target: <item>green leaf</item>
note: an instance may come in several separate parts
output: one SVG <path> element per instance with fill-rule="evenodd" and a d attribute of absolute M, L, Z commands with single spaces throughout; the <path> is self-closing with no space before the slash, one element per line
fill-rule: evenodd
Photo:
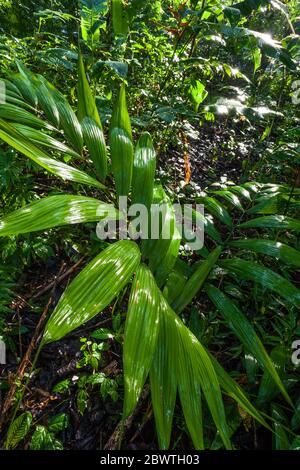
<path fill-rule="evenodd" d="M 259 253 L 269 256 L 277 258 L 287 264 L 300 268 L 300 252 L 293 248 L 279 242 L 271 240 L 257 239 L 245 239 L 241 240 L 236 240 L 228 244 L 233 248 L 242 249 Z"/>
<path fill-rule="evenodd" d="M 5 445 L 5 449 L 14 449 L 26 436 L 30 429 L 33 418 L 31 412 L 25 412 L 15 419 L 10 425 L 7 433 Z"/>
<path fill-rule="evenodd" d="M 204 204 L 205 210 L 206 210 L 217 218 L 221 221 L 226 225 L 230 227 L 232 227 L 232 220 L 229 214 L 223 205 L 218 201 L 214 198 L 206 196 L 205 197 L 201 197 L 197 198 L 197 202 L 200 203 Z"/>
<path fill-rule="evenodd" d="M 127 107 L 126 99 L 126 95 L 125 84 L 122 84 L 120 88 L 119 95 L 114 107 L 111 120 L 110 131 L 112 131 L 116 128 L 122 129 L 126 133 L 132 142 L 132 132 L 130 119 Z"/>
<path fill-rule="evenodd" d="M 205 85 L 198 80 L 197 79 L 195 85 L 191 85 L 189 89 L 189 93 L 195 105 L 195 111 L 197 112 L 201 103 L 207 98 L 208 94 L 208 93 L 205 88 Z"/>
<path fill-rule="evenodd" d="M 149 372 L 154 355 L 156 347 L 159 328 L 159 293 L 154 279 L 150 271 L 145 265 L 141 265 L 137 271 L 132 287 L 126 319 L 124 345 L 123 353 L 124 373 L 125 388 L 124 409 L 124 416 L 125 418 L 131 414 L 137 403 Z"/>
<path fill-rule="evenodd" d="M 219 363 L 214 357 L 214 356 L 207 351 L 213 365 L 219 381 L 221 388 L 233 399 L 250 415 L 269 430 L 271 429 L 266 422 L 259 411 L 253 406 L 246 395 L 242 389 L 231 377 L 223 368 Z"/>
<path fill-rule="evenodd" d="M 277 384 L 274 380 L 273 376 L 266 370 L 263 375 L 258 392 L 257 405 L 261 407 L 269 403 L 278 395 L 279 391 Z M 283 345 L 278 345 L 271 351 L 270 355 L 273 365 L 276 370 L 278 375 L 281 379 L 284 378 L 284 373 L 285 365 L 289 359 L 287 350 Z"/>
<path fill-rule="evenodd" d="M 1 119 L 0 120 L 0 138 L 21 153 L 22 153 L 39 165 L 48 171 L 66 180 L 74 181 L 78 183 L 85 184 L 102 189 L 106 187 L 87 174 L 81 171 L 51 158 L 48 154 L 37 147 L 28 139 L 18 132 L 10 125 Z"/>
<path fill-rule="evenodd" d="M 89 117 L 102 129 L 101 121 L 99 115 L 96 105 L 95 100 L 89 85 L 86 75 L 82 56 L 79 51 L 78 74 L 79 75 L 78 82 L 78 118 L 81 123 L 85 117 Z"/>
<path fill-rule="evenodd" d="M 171 272 L 169 276 L 166 284 L 163 291 L 163 294 L 170 306 L 173 303 L 178 295 L 178 292 L 182 292 L 184 290 L 187 280 L 183 273 L 178 270 L 175 265 L 175 269 Z"/>
<path fill-rule="evenodd" d="M 95 222 L 107 217 L 110 217 L 115 220 L 118 214 L 112 205 L 104 203 L 96 199 L 80 196 L 62 195 L 50 196 L 34 202 L 8 215 L 0 220 L 0 236 L 8 236 L 45 230 L 50 228 L 64 225 L 91 222 Z"/>
<path fill-rule="evenodd" d="M 98 60 L 93 67 L 93 74 L 97 76 L 97 75 L 101 74 L 102 70 L 106 67 L 110 69 L 110 71 L 112 70 L 122 78 L 126 78 L 126 77 L 128 73 L 128 64 L 125 62 L 117 61 L 105 60 L 107 61 L 102 60 Z"/>
<path fill-rule="evenodd" d="M 110 132 L 110 146 L 111 152 L 112 168 L 116 183 L 116 188 L 118 196 L 127 196 L 130 190 L 132 176 L 134 153 L 132 141 L 132 133 L 130 119 L 127 108 L 126 99 L 125 86 L 123 83 L 120 88 L 119 96 L 114 107 L 111 121 Z"/>
<path fill-rule="evenodd" d="M 127 10 L 123 2 L 123 0 L 112 0 L 112 17 L 113 27 L 115 35 L 126 35 L 128 32 L 128 17 Z"/>
<path fill-rule="evenodd" d="M 174 410 L 176 401 L 177 383 L 176 362 L 178 355 L 178 347 L 175 321 L 170 320 L 169 310 L 166 302 L 161 302 L 160 307 L 160 320 L 159 331 L 156 350 L 150 371 L 150 375 L 151 395 L 159 446 L 160 449 L 166 450 L 169 449 Z"/>
<path fill-rule="evenodd" d="M 218 247 L 212 252 L 211 252 L 207 259 L 202 262 L 194 273 L 190 278 L 186 284 L 184 290 L 180 292 L 178 296 L 172 304 L 172 308 L 178 313 L 181 313 L 184 309 L 193 299 L 198 292 L 202 287 L 208 276 L 210 272 L 216 263 L 222 252 L 222 247 Z"/>
<path fill-rule="evenodd" d="M 191 435 L 195 440 L 194 444 L 197 448 L 202 446 L 202 439 L 201 434 L 196 437 L 195 434 L 199 432 L 199 424 L 196 423 L 196 419 L 201 420 L 201 414 L 196 416 L 192 416 L 193 412 L 201 413 L 201 408 L 198 402 L 199 398 L 199 385 L 200 385 L 216 426 L 226 448 L 231 450 L 231 445 L 225 416 L 225 412 L 218 380 L 210 358 L 205 349 L 193 334 L 183 323 L 171 308 L 167 305 L 166 300 L 161 299 L 162 309 L 167 320 L 167 326 L 172 340 L 177 346 L 178 361 L 185 361 L 178 368 L 178 388 L 181 389 L 181 401 L 185 398 L 188 392 L 191 396 L 189 402 L 184 404 L 183 408 L 187 421 Z M 184 376 L 183 369 L 186 364 L 189 360 L 189 376 Z M 179 379 L 184 381 L 179 385 Z M 195 403 L 191 402 L 194 398 Z M 174 330 L 171 330 L 171 325 Z"/>
<path fill-rule="evenodd" d="M 249 353 L 250 352 L 255 357 L 263 369 L 263 370 L 268 371 L 290 405 L 292 403 L 276 370 L 261 341 L 250 323 L 243 314 L 233 302 L 218 289 L 211 285 L 207 285 L 206 290 L 207 294 L 225 319 L 228 325 L 234 332 Z"/>
<path fill-rule="evenodd" d="M 142 204 L 146 206 L 148 210 L 149 210 L 153 200 L 153 194 L 156 165 L 156 155 L 150 134 L 146 131 L 140 138 L 137 145 L 134 156 L 132 186 L 132 200 L 133 204 Z"/>
<path fill-rule="evenodd" d="M 43 450 L 63 450 L 63 446 L 61 442 L 52 435 L 44 426 L 38 425 L 35 430 L 30 443 L 30 450 L 34 451 Z"/>
<path fill-rule="evenodd" d="M 175 212 L 170 200 L 165 193 L 162 187 L 155 189 L 153 202 L 156 204 L 151 208 L 150 220 L 151 226 L 157 227 L 158 231 L 155 235 L 153 240 L 146 240 L 144 246 L 147 247 L 147 252 L 143 250 L 143 255 L 148 257 L 150 269 L 154 272 L 159 285 L 162 285 L 167 276 L 172 270 L 175 264 L 178 254 L 180 242 L 180 235 L 176 226 L 176 219 Z M 161 213 L 162 223 L 160 223 L 159 213 Z"/>
<path fill-rule="evenodd" d="M 99 40 L 100 34 L 100 29 L 103 24 L 105 24 L 105 18 L 101 19 L 107 13 L 108 9 L 108 0 L 79 0 L 79 5 L 81 9 L 80 13 L 81 19 L 81 30 L 83 39 L 89 44 L 90 40 L 93 43 Z"/>
<path fill-rule="evenodd" d="M 223 198 L 236 208 L 240 210 L 243 210 L 243 208 L 240 201 L 238 197 L 230 191 L 228 190 L 216 190 L 218 191 L 213 191 L 214 194 L 219 196 Z"/>
<path fill-rule="evenodd" d="M 17 74 L 12 77 L 13 81 L 13 83 L 17 88 L 21 94 L 24 99 L 28 102 L 29 102 L 35 109 L 38 103 L 38 99 L 36 94 L 36 90 L 33 83 L 32 83 L 30 78 L 28 74 L 28 76 L 24 73 L 23 75 L 19 74 Z"/>
<path fill-rule="evenodd" d="M 5 103 L 7 104 L 0 104 L 0 116 L 1 120 L 3 119 L 26 125 L 30 127 L 39 128 L 37 129 L 47 128 L 51 129 L 52 127 L 44 121 L 25 110 L 14 105 Z"/>
<path fill-rule="evenodd" d="M 119 128 L 114 128 L 110 135 L 110 144 L 112 167 L 113 174 L 115 179 L 116 189 L 118 196 L 126 196 L 129 194 L 131 185 L 134 153 L 132 142 L 127 133 L 123 130 Z"/>
<path fill-rule="evenodd" d="M 105 139 L 103 131 L 97 124 L 94 120 L 86 116 L 81 123 L 82 127 L 84 140 L 88 148 L 90 155 L 95 167 L 97 173 L 102 181 L 105 181 L 107 174 L 107 153 Z"/>
<path fill-rule="evenodd" d="M 238 226 L 241 228 L 271 228 L 283 230 L 289 229 L 291 230 L 300 231 L 300 221 L 296 219 L 289 218 L 282 215 L 271 215 L 273 216 L 268 216 L 256 218 L 243 223 Z"/>
<path fill-rule="evenodd" d="M 271 270 L 263 266 L 253 262 L 236 258 L 229 260 L 224 260 L 219 262 L 220 266 L 226 270 L 228 274 L 236 276 L 240 279 L 249 280 L 260 284 L 265 289 L 270 289 L 284 298 L 289 302 L 293 303 L 300 310 L 300 291 L 290 282 Z"/>
<path fill-rule="evenodd" d="M 160 288 L 165 282 L 172 271 L 175 265 L 179 255 L 179 251 L 181 242 L 181 236 L 176 226 L 174 232 L 172 236 L 171 242 L 165 255 L 162 259 L 157 268 L 155 273 L 155 277 L 158 285 Z"/>
<path fill-rule="evenodd" d="M 52 94 L 47 85 L 47 82 L 43 76 L 39 75 L 30 74 L 30 81 L 34 84 L 39 106 L 40 106 L 49 120 L 55 127 L 59 126 L 60 120 L 59 112 L 54 98 Z"/>
<path fill-rule="evenodd" d="M 46 326 L 42 342 L 44 344 L 59 340 L 66 335 L 91 319 L 106 308 L 119 293 L 129 282 L 140 261 L 140 253 L 136 244 L 132 241 L 122 240 L 108 247 L 95 258 L 72 282 L 65 291 L 50 318 Z"/>
<path fill-rule="evenodd" d="M 190 346 L 190 342 L 185 340 L 185 333 L 179 336 L 177 363 L 178 379 L 178 389 L 182 408 L 185 419 L 186 425 L 189 431 L 193 443 L 196 450 L 204 450 L 203 429 L 202 407 L 201 398 L 201 383 L 198 376 L 197 362 L 194 359 L 192 350 Z"/>
<path fill-rule="evenodd" d="M 39 130 L 28 127 L 21 124 L 17 124 L 13 123 L 12 126 L 20 133 L 25 137 L 31 140 L 35 144 L 47 147 L 53 150 L 63 154 L 68 155 L 74 158 L 78 159 L 82 159 L 82 156 L 61 142 L 57 140 L 51 136 Z"/>
<path fill-rule="evenodd" d="M 54 432 L 59 432 L 69 427 L 69 416 L 65 413 L 60 413 L 60 414 L 53 417 L 49 420 L 48 426 L 48 430 L 51 432 L 56 433 Z"/>
<path fill-rule="evenodd" d="M 78 153 L 82 154 L 83 144 L 83 139 L 82 130 L 79 122 L 73 110 L 69 104 L 66 100 L 62 99 L 61 95 L 56 95 L 55 93 L 54 97 L 57 96 L 57 107 L 59 112 L 60 120 L 60 126 L 64 131 L 69 143 Z"/>
<path fill-rule="evenodd" d="M 273 438 L 275 450 L 283 451 L 285 450 L 289 450 L 291 445 L 286 432 L 284 428 L 287 426 L 287 421 L 285 416 L 280 407 L 276 404 L 272 404 L 272 417 L 274 421 L 274 430 L 275 432 Z"/>

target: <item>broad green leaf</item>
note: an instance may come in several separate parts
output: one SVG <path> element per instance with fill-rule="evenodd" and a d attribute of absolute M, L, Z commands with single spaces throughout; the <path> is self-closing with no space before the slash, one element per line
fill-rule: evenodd
<path fill-rule="evenodd" d="M 166 277 L 174 267 L 178 254 L 180 242 L 180 235 L 176 226 L 176 219 L 174 210 L 170 200 L 167 196 L 162 188 L 161 189 L 156 196 L 161 196 L 160 205 L 152 210 L 150 215 L 151 227 L 158 227 L 158 232 L 155 237 L 158 235 L 157 239 L 151 240 L 149 242 L 150 251 L 148 256 L 150 269 L 157 275 L 157 270 L 161 269 L 158 277 L 160 280 L 160 285 L 163 283 Z M 159 222 L 159 218 L 155 217 L 159 214 L 160 209 L 162 216 L 162 223 Z"/>
<path fill-rule="evenodd" d="M 196 83 L 190 86 L 189 91 L 189 93 L 191 97 L 194 102 L 195 107 L 195 111 L 197 112 L 201 103 L 207 98 L 208 94 L 203 83 L 196 79 Z"/>
<path fill-rule="evenodd" d="M 7 104 L 0 104 L 0 118 L 3 119 L 36 128 L 40 129 L 47 128 L 51 129 L 52 127 L 44 121 L 25 110 L 12 104 L 5 103 Z"/>
<path fill-rule="evenodd" d="M 166 281 L 168 277 L 172 271 L 175 265 L 179 255 L 179 251 L 181 242 L 181 236 L 177 228 L 175 226 L 174 232 L 172 236 L 171 242 L 165 255 L 162 259 L 156 270 L 155 275 L 156 280 L 159 287 L 161 287 Z"/>
<path fill-rule="evenodd" d="M 184 309 L 193 299 L 198 292 L 202 287 L 208 276 L 210 272 L 216 263 L 222 252 L 222 247 L 218 247 L 212 252 L 211 252 L 207 259 L 202 262 L 194 273 L 190 278 L 186 284 L 184 289 L 178 296 L 173 303 L 172 307 L 177 313 L 181 313 Z"/>
<path fill-rule="evenodd" d="M 176 342 L 178 350 L 177 354 L 179 354 L 182 361 L 184 355 L 190 363 L 190 372 L 189 377 L 183 377 L 183 371 L 178 373 L 178 388 L 182 387 L 182 401 L 188 392 L 188 388 L 192 387 L 189 395 L 193 395 L 200 385 L 216 426 L 220 434 L 222 441 L 227 449 L 231 449 L 231 445 L 225 416 L 225 412 L 218 380 L 211 360 L 205 349 L 198 340 L 192 333 L 183 323 L 171 308 L 167 305 L 166 301 L 162 297 L 162 310 L 167 310 L 164 314 L 167 320 L 167 326 L 173 342 Z M 201 416 L 192 416 L 193 410 L 201 414 L 201 409 L 199 403 L 192 403 L 192 399 L 184 405 L 184 413 L 188 418 L 187 422 L 192 438 L 199 427 L 196 423 L 196 419 L 201 420 Z M 202 438 L 198 436 L 197 441 L 193 443 L 197 447 L 201 447 L 202 443 Z M 193 398 L 197 401 L 199 398 L 199 391 Z M 179 385 L 179 379 L 185 381 Z M 191 383 L 193 374 L 195 380 Z M 171 326 L 176 331 L 172 332 Z M 178 351 L 182 348 L 181 352 Z"/>
<path fill-rule="evenodd" d="M 40 231 L 63 225 L 91 222 L 95 222 L 105 218 L 117 219 L 117 212 L 112 205 L 104 203 L 96 199 L 82 196 L 62 195 L 50 196 L 34 202 L 8 215 L 0 220 L 0 236 L 8 236 Z"/>
<path fill-rule="evenodd" d="M 67 428 L 68 428 L 69 424 L 69 416 L 65 413 L 60 413 L 49 420 L 48 426 L 48 430 L 51 432 L 58 432 L 62 431 Z"/>
<path fill-rule="evenodd" d="M 289 302 L 293 303 L 300 310 L 300 291 L 292 283 L 273 271 L 257 263 L 236 258 L 234 259 L 219 261 L 220 266 L 226 270 L 228 274 L 238 276 L 239 279 L 249 280 L 260 284 L 265 289 L 270 289 L 284 298 Z"/>
<path fill-rule="evenodd" d="M 269 215 L 277 214 L 279 211 L 280 205 L 280 198 L 276 194 L 271 197 L 269 194 L 267 197 L 262 198 L 262 199 L 259 203 L 247 210 L 248 215 L 249 214 L 260 214 Z"/>
<path fill-rule="evenodd" d="M 112 131 L 116 128 L 122 129 L 128 136 L 132 141 L 132 132 L 130 119 L 127 107 L 126 98 L 125 84 L 122 84 L 120 88 L 119 95 L 114 107 L 110 127 L 110 131 Z"/>
<path fill-rule="evenodd" d="M 82 56 L 79 51 L 78 74 L 79 78 L 78 79 L 78 118 L 81 123 L 85 117 L 89 117 L 102 129 L 101 121 L 99 115 L 96 105 L 95 100 L 88 82 L 86 75 Z"/>
<path fill-rule="evenodd" d="M 180 293 L 184 290 L 187 280 L 187 279 L 182 272 L 181 272 L 175 267 L 173 271 L 171 272 L 169 276 L 166 284 L 163 291 L 163 294 L 166 299 L 170 305 L 174 302 L 179 293 Z"/>
<path fill-rule="evenodd" d="M 121 84 L 119 95 L 114 107 L 111 121 L 110 132 L 110 148 L 111 152 L 112 168 L 116 184 L 116 188 L 118 196 L 127 196 L 130 190 L 132 178 L 134 153 L 132 141 L 132 133 L 130 119 L 126 102 L 125 84 Z"/>
<path fill-rule="evenodd" d="M 106 67 L 111 70 L 112 70 L 122 78 L 126 78 L 126 77 L 128 73 L 128 63 L 119 61 L 103 60 L 98 60 L 93 67 L 92 71 L 95 76 L 96 76 L 100 75 L 105 67 Z"/>
<path fill-rule="evenodd" d="M 193 222 L 199 226 L 204 225 L 204 229 L 205 233 L 215 241 L 218 243 L 222 243 L 222 239 L 221 235 L 216 228 L 214 224 L 214 222 L 211 216 L 205 216 L 198 211 L 194 210 L 192 212 L 192 216 Z"/>
<path fill-rule="evenodd" d="M 160 311 L 159 293 L 154 279 L 150 271 L 145 265 L 141 265 L 138 269 L 132 287 L 126 319 L 123 354 L 125 390 L 124 407 L 124 416 L 125 418 L 132 413 L 137 403 L 149 372 L 154 355 L 156 347 L 159 328 L 159 317 Z"/>
<path fill-rule="evenodd" d="M 243 210 L 243 208 L 240 201 L 238 197 L 230 191 L 228 190 L 216 190 L 218 191 L 213 191 L 214 194 L 223 198 L 236 208 L 240 210 Z"/>
<path fill-rule="evenodd" d="M 124 3 L 123 4 L 123 0 L 112 0 L 112 17 L 113 27 L 115 35 L 126 35 L 128 32 L 128 17 L 127 10 Z"/>
<path fill-rule="evenodd" d="M 153 197 L 149 220 L 148 219 L 149 228 L 148 226 L 149 234 L 148 239 L 143 239 L 142 244 L 142 250 L 143 258 L 150 259 L 152 255 L 157 262 L 157 256 L 155 257 L 156 252 L 157 254 L 157 249 L 154 248 L 160 240 L 163 227 L 166 219 L 166 214 L 170 219 L 170 211 L 166 211 L 168 208 L 169 199 L 166 195 L 165 191 L 161 185 L 155 185 L 153 191 Z M 166 238 L 170 242 L 172 234 L 169 222 L 166 226 L 166 230 L 168 227 L 168 232 Z M 153 266 L 153 270 L 159 264 L 160 258 L 158 262 Z M 155 234 L 153 230 L 150 231 L 150 227 L 155 229 Z M 168 245 L 164 252 L 165 255 L 169 245 Z"/>
<path fill-rule="evenodd" d="M 91 117 L 85 117 L 81 122 L 83 133 L 84 140 L 88 148 L 90 155 L 95 167 L 97 174 L 101 180 L 101 181 L 105 181 L 107 174 L 107 153 L 105 139 L 103 131 Z"/>
<path fill-rule="evenodd" d="M 48 154 L 37 147 L 28 139 L 18 132 L 10 125 L 1 119 L 0 120 L 0 138 L 21 153 L 22 153 L 39 165 L 48 171 L 66 180 L 74 181 L 75 182 L 88 185 L 102 189 L 106 187 L 82 171 L 71 167 L 52 158 Z"/>
<path fill-rule="evenodd" d="M 253 406 L 244 392 L 240 386 L 231 377 L 223 368 L 219 363 L 209 351 L 207 351 L 213 365 L 219 381 L 221 388 L 245 410 L 249 414 L 266 428 L 271 429 L 264 419 L 259 411 Z"/>
<path fill-rule="evenodd" d="M 79 0 L 81 23 L 81 29 L 83 40 L 92 45 L 99 40 L 100 34 L 100 28 L 105 24 L 106 18 L 101 18 L 107 13 L 108 9 L 108 0 Z"/>
<path fill-rule="evenodd" d="M 239 225 L 240 228 L 271 228 L 283 230 L 289 229 L 291 230 L 300 231 L 300 220 L 294 219 L 281 215 L 272 215 L 270 216 L 261 217 L 254 219 L 250 220 Z"/>
<path fill-rule="evenodd" d="M 254 75 L 259 68 L 260 68 L 262 60 L 262 56 L 261 52 L 259 48 L 256 48 L 253 52 L 252 54 L 253 56 L 254 69 L 253 71 Z"/>
<path fill-rule="evenodd" d="M 230 189 L 230 192 L 233 192 L 238 194 L 238 195 L 243 197 L 249 201 L 251 201 L 251 195 L 249 191 L 243 187 L 241 186 L 231 186 L 227 189 Z"/>
<path fill-rule="evenodd" d="M 203 431 L 201 393 L 201 383 L 198 374 L 197 363 L 194 359 L 192 349 L 189 341 L 186 341 L 185 334 L 179 335 L 178 351 L 178 355 L 176 359 L 177 364 L 178 382 L 178 389 L 181 405 L 185 419 L 186 425 L 189 431 L 193 443 L 196 450 L 204 450 Z"/>
<path fill-rule="evenodd" d="M 257 404 L 260 407 L 265 405 L 269 403 L 279 394 L 279 390 L 277 384 L 274 380 L 273 376 L 266 370 L 263 375 L 260 385 L 258 393 Z M 270 356 L 271 359 L 279 377 L 282 379 L 284 378 L 284 372 L 285 366 L 288 360 L 289 360 L 287 348 L 282 345 L 278 345 L 271 351 Z"/>
<path fill-rule="evenodd" d="M 231 328 L 247 350 L 255 357 L 263 369 L 263 370 L 268 371 L 286 399 L 291 405 L 291 401 L 269 356 L 251 324 L 244 315 L 232 301 L 218 289 L 212 285 L 207 285 L 206 291 L 211 300 L 215 305 L 225 319 L 229 327 Z"/>
<path fill-rule="evenodd" d="M 23 98 L 28 102 L 29 102 L 35 109 L 38 103 L 38 97 L 37 97 L 35 88 L 33 84 L 29 78 L 25 75 L 17 74 L 12 77 L 13 83 L 17 88 L 20 92 Z"/>
<path fill-rule="evenodd" d="M 204 206 L 205 210 L 206 210 L 217 218 L 221 221 L 226 225 L 230 227 L 232 226 L 232 220 L 228 212 L 222 204 L 214 198 L 206 196 L 202 197 L 198 197 L 197 199 L 197 203 L 201 203 L 205 205 Z"/>
<path fill-rule="evenodd" d="M 63 444 L 59 440 L 55 438 L 53 434 L 48 431 L 44 426 L 38 425 L 35 430 L 32 436 L 30 444 L 30 451 L 54 451 L 63 450 Z"/>
<path fill-rule="evenodd" d="M 274 425 L 274 432 L 273 439 L 275 450 L 284 451 L 290 449 L 291 444 L 289 440 L 286 432 L 284 428 L 287 427 L 287 420 L 285 415 L 279 406 L 275 404 L 272 404 L 272 417 Z"/>
<path fill-rule="evenodd" d="M 140 138 L 137 145 L 134 156 L 132 184 L 132 200 L 133 204 L 143 204 L 149 211 L 153 200 L 153 194 L 156 163 L 156 155 L 150 134 L 146 131 Z"/>
<path fill-rule="evenodd" d="M 165 302 L 160 302 L 160 318 L 159 331 L 156 350 L 154 356 L 150 371 L 150 375 L 151 395 L 159 446 L 160 449 L 165 450 L 169 449 L 174 410 L 176 401 L 177 383 L 176 361 L 178 356 L 178 345 L 175 321 L 170 318 L 168 306 Z"/>
<path fill-rule="evenodd" d="M 269 256 L 277 258 L 285 263 L 295 266 L 300 268 L 300 252 L 295 249 L 277 241 L 260 239 L 245 239 L 241 240 L 236 240 L 230 243 L 229 246 L 239 249 L 242 249 L 259 253 Z"/>
<path fill-rule="evenodd" d="M 42 344 L 45 344 L 57 341 L 92 318 L 99 313 L 103 311 L 129 282 L 140 261 L 140 253 L 136 244 L 132 241 L 122 240 L 108 247 L 89 264 L 83 270 L 72 282 L 64 292 L 57 306 L 51 316 L 46 326 L 42 342 Z"/>
<path fill-rule="evenodd" d="M 39 130 L 26 126 L 19 124 L 12 123 L 12 126 L 25 137 L 29 139 L 35 144 L 50 148 L 53 150 L 63 154 L 68 155 L 77 159 L 82 159 L 82 156 L 61 142 L 61 141 L 57 140 L 48 134 Z"/>
<path fill-rule="evenodd" d="M 115 179 L 116 189 L 118 196 L 126 196 L 129 194 L 131 185 L 133 164 L 133 154 L 134 152 L 132 142 L 129 136 L 123 129 L 119 128 L 114 128 L 110 135 L 110 144 L 112 167 L 113 174 Z"/>
<path fill-rule="evenodd" d="M 28 433 L 30 429 L 33 418 L 31 412 L 25 412 L 15 419 L 10 425 L 7 433 L 5 445 L 5 449 L 13 449 L 25 438 Z"/>
<path fill-rule="evenodd" d="M 52 94 L 47 85 L 47 82 L 43 76 L 39 75 L 30 74 L 30 81 L 34 84 L 35 88 L 36 95 L 38 99 L 38 103 L 41 109 L 42 109 L 49 120 L 55 127 L 59 127 L 60 119 L 59 112 L 54 98 Z"/>
<path fill-rule="evenodd" d="M 83 139 L 82 130 L 79 122 L 73 110 L 67 101 L 60 96 L 54 93 L 54 97 L 58 96 L 57 97 L 57 108 L 59 113 L 60 121 L 60 126 L 64 132 L 70 145 L 79 153 L 82 154 L 83 143 Z"/>

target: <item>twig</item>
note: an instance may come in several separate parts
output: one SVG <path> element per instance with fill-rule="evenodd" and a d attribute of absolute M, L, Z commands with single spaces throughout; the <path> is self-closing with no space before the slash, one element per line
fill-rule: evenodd
<path fill-rule="evenodd" d="M 29 346 L 24 356 L 16 374 L 16 376 L 21 383 L 23 379 L 27 368 L 31 358 L 33 352 L 36 347 L 41 331 L 46 319 L 50 305 L 52 301 L 52 296 L 51 296 L 40 318 L 31 341 Z M 0 424 L 0 430 L 1 430 L 6 417 L 11 407 L 16 393 L 17 387 L 16 381 L 14 381 L 11 386 L 7 395 L 1 411 Z"/>
<path fill-rule="evenodd" d="M 51 283 L 46 286 L 41 290 L 31 297 L 32 299 L 36 299 L 40 297 L 46 293 L 71 274 L 82 264 L 85 258 L 83 256 L 79 261 L 68 270 L 64 273 L 62 275 L 58 275 Z"/>
<path fill-rule="evenodd" d="M 140 413 L 145 401 L 148 397 L 150 389 L 148 385 L 147 385 L 142 393 L 140 400 L 136 408 L 132 414 L 124 421 L 119 422 L 114 431 L 105 445 L 103 450 L 118 450 L 120 446 L 120 441 L 125 434 L 129 432 L 138 414 Z"/>
<path fill-rule="evenodd" d="M 62 276 L 59 276 L 63 268 L 63 265 L 60 269 L 58 276 L 52 285 L 53 290 L 46 306 L 39 320 L 28 348 L 22 360 L 17 372 L 16 376 L 20 382 L 22 382 L 28 365 L 31 361 L 31 357 L 33 352 L 38 345 L 40 340 L 41 333 L 45 323 L 52 300 L 55 288 Z M 11 386 L 9 390 L 5 400 L 1 411 L 0 424 L 0 431 L 1 431 L 7 415 L 12 406 L 13 402 L 17 389 L 17 384 L 15 380 Z M 31 368 L 33 369 L 35 361 L 37 358 L 38 354 L 36 354 L 35 359 L 32 364 Z M 22 393 L 19 402 L 21 402 L 23 394 Z M 63 274 L 67 276 L 67 273 Z"/>

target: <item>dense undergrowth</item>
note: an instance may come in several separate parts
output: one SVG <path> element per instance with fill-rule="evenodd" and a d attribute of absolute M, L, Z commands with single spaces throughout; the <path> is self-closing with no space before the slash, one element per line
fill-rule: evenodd
<path fill-rule="evenodd" d="M 3 95 L 0 106 L 0 250 L 0 336 L 6 347 L 6 363 L 1 366 L 1 448 L 43 450 L 80 449 L 265 449 L 283 450 L 300 448 L 299 358 L 300 260 L 299 232 L 300 176 L 299 169 L 300 11 L 298 1 L 246 0 L 237 3 L 214 0 L 194 1 L 74 1 L 65 6 L 61 1 L 46 2 L 0 1 L 0 66 Z M 128 196 L 131 203 L 165 205 L 158 240 L 100 240 L 95 228 L 106 212 L 111 220 L 122 212 L 117 197 Z M 190 203 L 189 222 L 200 222 L 205 231 L 204 246 L 193 249 L 187 232 L 180 234 L 173 205 Z M 197 207 L 204 205 L 204 215 Z"/>

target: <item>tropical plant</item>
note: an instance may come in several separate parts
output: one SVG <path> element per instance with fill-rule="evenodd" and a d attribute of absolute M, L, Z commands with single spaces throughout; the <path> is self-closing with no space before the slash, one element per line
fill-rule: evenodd
<path fill-rule="evenodd" d="M 132 195 L 133 201 L 151 207 L 151 218 L 158 205 L 164 203 L 167 209 L 163 216 L 158 239 L 143 240 L 140 246 L 135 241 L 123 240 L 108 245 L 69 285 L 49 319 L 42 338 L 41 347 L 59 340 L 104 310 L 126 289 L 133 279 L 127 313 L 123 354 L 125 391 L 123 418 L 128 417 L 134 410 L 148 376 L 150 380 L 152 403 L 160 449 L 169 448 L 176 397 L 178 392 L 187 428 L 196 449 L 204 449 L 202 406 L 205 401 L 225 448 L 232 449 L 222 396 L 222 391 L 235 400 L 242 409 L 268 429 L 269 425 L 258 408 L 253 406 L 242 389 L 186 325 L 186 309 L 200 290 L 206 293 L 244 347 L 256 360 L 291 406 L 291 399 L 255 329 L 228 288 L 227 277 L 233 278 L 238 290 L 241 283 L 252 282 L 263 291 L 271 292 L 274 299 L 300 309 L 300 293 L 291 280 L 294 267 L 299 268 L 300 253 L 295 249 L 279 242 L 280 231 L 299 232 L 299 222 L 286 214 L 297 202 L 289 198 L 291 187 L 251 183 L 208 188 L 207 193 L 196 194 L 196 202 L 203 203 L 208 214 L 192 211 L 190 220 L 202 220 L 207 236 L 207 243 L 199 253 L 203 260 L 193 265 L 183 261 L 180 255 L 185 243 L 181 238 L 171 201 L 162 187 L 155 184 L 155 154 L 150 135 L 146 133 L 141 136 L 135 150 L 123 84 L 113 112 L 109 133 L 111 166 L 108 161 L 104 132 L 95 101 L 84 70 L 82 56 L 79 52 L 78 79 L 78 109 L 77 116 L 63 95 L 40 75 L 33 74 L 18 62 L 19 73 L 7 79 L 7 103 L 0 105 L 0 138 L 48 172 L 74 184 L 80 194 L 89 190 L 95 197 L 67 194 L 50 196 L 33 202 L 0 220 L 0 236 L 14 236 L 68 224 L 96 222 L 106 217 L 115 219 L 120 215 L 114 194 L 109 172 L 113 174 L 117 196 Z M 267 261 L 258 263 L 253 260 L 260 254 L 278 259 L 287 264 L 287 269 L 281 275 L 269 268 Z M 60 160 L 60 155 L 68 155 L 75 164 L 71 167 Z M 76 162 L 83 164 L 87 172 L 77 168 Z M 9 437 L 15 425 L 14 419 L 8 432 Z M 279 203 L 274 211 L 274 197 Z M 167 239 L 163 236 L 167 229 L 170 235 Z M 242 200 L 248 201 L 246 209 Z"/>

